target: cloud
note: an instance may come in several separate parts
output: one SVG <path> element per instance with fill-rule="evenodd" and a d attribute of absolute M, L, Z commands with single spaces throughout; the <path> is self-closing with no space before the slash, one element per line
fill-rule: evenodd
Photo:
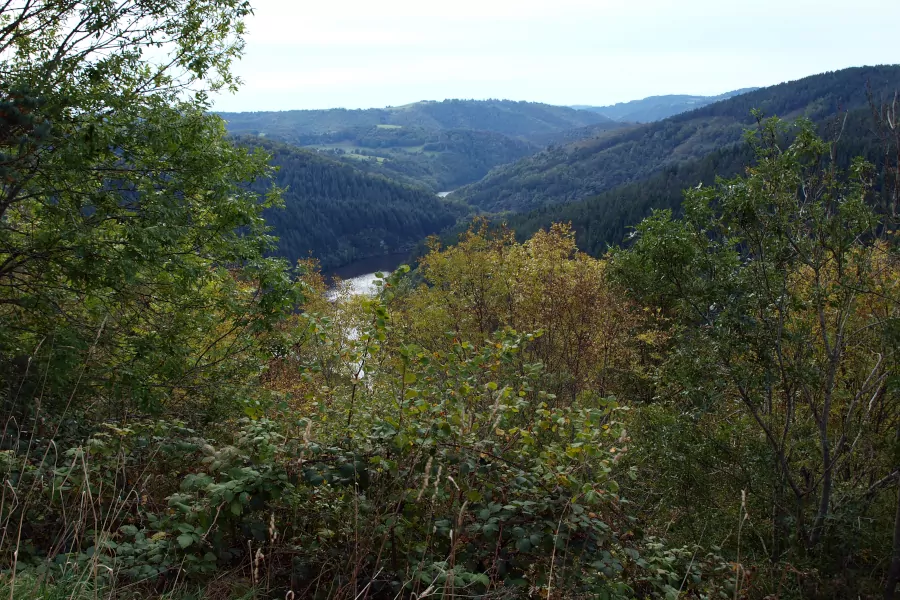
<path fill-rule="evenodd" d="M 247 53 L 235 71 L 247 84 L 237 95 L 217 97 L 215 106 L 223 110 L 245 110 L 371 106 L 450 97 L 504 97 L 559 103 L 608 103 L 663 93 L 719 93 L 738 87 L 766 85 L 847 66 L 898 61 L 895 25 L 900 19 L 900 2 L 889 0 L 855 0 L 851 9 L 836 0 L 758 0 L 753 5 L 717 0 L 674 2 L 667 0 L 461 0 L 440 3 L 399 0 L 300 3 L 295 0 L 257 0 L 255 16 L 248 23 Z"/>

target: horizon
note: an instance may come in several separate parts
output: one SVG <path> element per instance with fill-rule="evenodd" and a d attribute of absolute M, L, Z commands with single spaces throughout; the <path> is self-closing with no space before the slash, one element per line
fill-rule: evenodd
<path fill-rule="evenodd" d="M 233 68 L 244 84 L 236 94 L 221 93 L 212 96 L 212 111 L 231 112 L 381 108 L 428 100 L 504 98 L 562 106 L 605 106 L 653 96 L 681 94 L 711 96 L 746 87 L 766 87 L 816 74 L 855 66 L 896 63 L 900 58 L 896 49 L 894 25 L 900 18 L 900 4 L 881 0 L 859 0 L 851 12 L 840 2 L 760 0 L 752 10 L 712 0 L 696 0 L 688 5 L 672 5 L 662 0 L 639 0 L 625 4 L 592 0 L 559 0 L 551 6 L 537 0 L 460 0 L 451 7 L 424 5 L 407 0 L 387 0 L 376 5 L 357 0 L 336 4 L 300 6 L 287 0 L 260 0 L 248 22 L 244 56 Z"/>
<path fill-rule="evenodd" d="M 476 98 L 451 97 L 440 99 L 432 99 L 424 98 L 419 100 L 393 105 L 357 107 L 336 106 L 315 108 L 288 108 L 276 110 L 222 110 L 214 109 L 213 112 L 226 113 L 259 112 L 327 111 L 332 110 L 362 111 L 373 110 L 394 109 L 424 103 L 439 103 L 449 101 L 476 102 L 487 102 L 491 101 L 504 102 L 521 102 L 581 110 L 585 107 L 594 108 L 614 106 L 656 98 L 685 96 L 700 97 L 714 97 L 742 90 L 753 91 L 772 86 L 746 86 L 746 87 L 705 95 L 682 92 L 655 94 L 645 97 L 622 101 L 610 104 L 587 104 L 583 103 L 561 104 L 553 104 L 531 100 L 510 98 L 496 98 L 492 97 Z M 859 65 L 851 68 L 858 68 L 876 65 Z M 779 85 L 786 82 L 775 83 L 771 85 Z M 812 73 L 811 75 L 818 75 L 822 73 Z"/>

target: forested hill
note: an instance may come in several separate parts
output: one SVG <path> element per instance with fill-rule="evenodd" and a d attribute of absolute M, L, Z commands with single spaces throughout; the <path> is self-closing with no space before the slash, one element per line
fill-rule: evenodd
<path fill-rule="evenodd" d="M 635 126 L 635 124 L 625 122 L 613 121 L 605 121 L 603 122 L 567 130 L 539 135 L 532 136 L 531 141 L 543 147 L 547 147 L 552 145 L 567 144 L 586 139 L 610 135 L 618 131 L 620 132 L 624 130 Z"/>
<path fill-rule="evenodd" d="M 462 189 L 456 196 L 485 211 L 527 211 L 543 206 L 585 199 L 624 184 L 640 181 L 661 171 L 703 157 L 712 152 L 738 143 L 747 127 L 753 123 L 752 109 L 759 109 L 767 116 L 790 118 L 805 116 L 819 122 L 843 110 L 867 106 L 867 83 L 871 85 L 876 96 L 886 95 L 900 88 L 900 65 L 852 68 L 813 76 L 747 93 L 654 123 L 550 149 L 493 171 L 481 181 Z"/>
<path fill-rule="evenodd" d="M 713 96 L 683 95 L 674 94 L 654 96 L 607 106 L 573 106 L 573 108 L 595 112 L 620 122 L 646 123 L 656 121 L 746 93 L 760 88 L 744 88 Z"/>
<path fill-rule="evenodd" d="M 658 173 L 641 181 L 622 185 L 585 200 L 572 203 L 551 205 L 529 212 L 503 218 L 521 239 L 527 239 L 539 229 L 548 228 L 554 223 L 570 223 L 575 231 L 579 248 L 596 256 L 602 255 L 610 245 L 621 245 L 632 232 L 634 224 L 649 216 L 653 209 L 670 209 L 677 215 L 680 211 L 685 189 L 713 185 L 717 177 L 728 178 L 741 175 L 754 160 L 753 150 L 747 143 L 730 145 L 698 159 L 669 166 Z M 836 157 L 841 168 L 848 168 L 852 158 L 860 155 L 878 167 L 884 158 L 884 148 L 875 132 L 870 107 L 850 111 L 843 120 L 825 120 L 819 124 L 819 133 L 826 139 L 835 139 L 840 131 L 840 139 L 836 146 Z M 878 192 L 869 198 L 878 210 L 882 210 L 883 199 Z M 784 136 L 789 137 L 794 129 L 789 127 Z M 876 193 L 882 182 L 876 181 Z"/>
<path fill-rule="evenodd" d="M 494 100 L 480 101 L 448 100 L 441 102 L 421 102 L 399 107 L 362 110 L 341 109 L 245 113 L 222 113 L 229 131 L 236 135 L 252 135 L 310 148 L 369 171 L 432 189 L 436 192 L 453 189 L 480 180 L 492 168 L 515 161 L 538 151 L 555 136 L 591 125 L 603 128 L 616 128 L 622 125 L 598 114 L 569 108 L 535 103 Z"/>
<path fill-rule="evenodd" d="M 454 130 L 430 130 L 418 127 L 374 126 L 352 128 L 329 134 L 289 136 L 279 136 L 289 143 L 310 148 L 364 170 L 429 188 L 436 192 L 453 189 L 480 179 L 493 167 L 509 163 L 539 151 L 540 147 L 532 143 L 493 132 L 460 129 Z"/>
<path fill-rule="evenodd" d="M 269 141 L 249 140 L 243 137 L 241 143 L 261 145 L 273 155 L 272 164 L 280 168 L 274 179 L 278 186 L 286 187 L 284 209 L 269 209 L 265 216 L 278 238 L 278 253 L 293 262 L 311 255 L 319 259 L 323 267 L 335 267 L 362 258 L 405 250 L 423 238 L 453 224 L 457 217 L 446 202 L 424 189 L 401 184 L 377 175 L 364 173 L 346 164 L 320 156 L 315 153 Z"/>
<path fill-rule="evenodd" d="M 415 127 L 435 130 L 464 129 L 491 131 L 513 137 L 527 138 L 531 136 L 562 131 L 608 121 L 607 117 L 594 112 L 577 110 L 572 108 L 539 103 L 504 100 L 455 100 L 423 101 L 402 106 L 360 110 L 337 109 L 270 112 L 219 113 L 226 120 L 229 131 L 236 134 L 249 133 L 271 136 L 295 143 L 300 136 L 329 134 L 352 128 L 383 126 Z"/>

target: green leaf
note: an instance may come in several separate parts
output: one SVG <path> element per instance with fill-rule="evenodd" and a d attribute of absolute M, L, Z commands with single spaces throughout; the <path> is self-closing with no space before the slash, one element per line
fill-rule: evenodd
<path fill-rule="evenodd" d="M 194 536 L 190 534 L 182 534 L 177 537 L 177 542 L 182 549 L 189 547 L 194 541 Z"/>

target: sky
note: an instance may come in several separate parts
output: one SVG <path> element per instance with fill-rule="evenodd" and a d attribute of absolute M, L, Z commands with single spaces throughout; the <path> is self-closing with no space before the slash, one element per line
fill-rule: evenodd
<path fill-rule="evenodd" d="M 255 14 L 247 20 L 246 52 L 234 70 L 244 83 L 239 92 L 213 98 L 216 111 L 253 111 L 397 106 L 422 100 L 505 98 L 563 105 L 604 105 L 666 93 L 713 95 L 744 87 L 771 85 L 817 73 L 853 66 L 900 62 L 900 0 L 678 0 L 254 0 Z"/>

